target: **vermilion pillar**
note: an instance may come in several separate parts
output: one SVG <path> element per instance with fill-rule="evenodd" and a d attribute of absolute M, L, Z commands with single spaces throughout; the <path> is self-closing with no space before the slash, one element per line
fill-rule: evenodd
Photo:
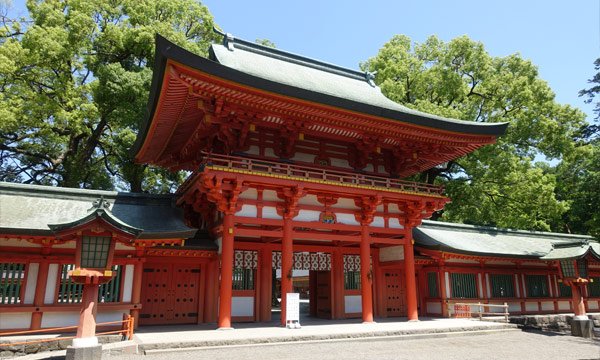
<path fill-rule="evenodd" d="M 286 294 L 292 292 L 293 288 L 292 276 L 293 256 L 292 222 L 290 216 L 285 216 L 283 222 L 282 254 L 281 269 L 281 323 L 284 327 L 286 324 Z"/>
<path fill-rule="evenodd" d="M 582 289 L 579 285 L 575 284 L 571 284 L 572 292 L 572 296 L 574 315 L 577 317 L 584 317 L 586 316 L 586 312 L 585 308 L 584 299 L 582 295 Z"/>
<path fill-rule="evenodd" d="M 368 323 L 373 322 L 373 312 L 372 289 L 370 270 L 370 241 L 369 228 L 367 224 L 363 224 L 361 228 L 360 260 L 361 266 L 361 284 L 362 306 L 362 316 L 363 322 Z"/>
<path fill-rule="evenodd" d="M 44 305 L 44 300 L 45 292 L 47 284 L 47 280 L 49 265 L 48 261 L 41 261 L 39 265 L 36 283 L 36 287 L 33 304 L 37 308 L 32 314 L 31 320 L 31 324 L 30 329 L 36 330 L 41 328 L 41 324 L 43 313 L 38 309 Z"/>
<path fill-rule="evenodd" d="M 234 262 L 234 225 L 233 212 L 226 211 L 228 212 L 224 212 L 222 241 L 221 252 L 221 276 L 219 298 L 219 310 L 218 329 L 227 329 L 231 328 L 231 316 L 232 294 L 233 260 Z"/>
<path fill-rule="evenodd" d="M 405 241 L 404 248 L 405 279 L 406 283 L 407 311 L 408 321 L 418 321 L 417 296 L 415 276 L 415 272 L 414 255 L 412 233 L 411 229 L 408 229 Z"/>
<path fill-rule="evenodd" d="M 141 260 L 134 264 L 134 272 L 132 290 L 132 296 L 131 300 L 134 305 L 139 306 L 141 299 L 141 293 L 143 270 L 143 263 Z M 131 309 L 130 313 L 134 320 L 134 328 L 137 329 L 139 322 L 139 315 L 140 309 L 138 308 Z"/>
<path fill-rule="evenodd" d="M 96 322 L 95 318 L 97 310 L 97 306 L 99 289 L 99 284 L 83 284 L 82 305 L 80 312 L 79 324 L 77 330 L 77 338 L 94 338 L 97 345 L 97 340 L 95 337 Z M 75 339 L 73 344 L 76 345 Z"/>

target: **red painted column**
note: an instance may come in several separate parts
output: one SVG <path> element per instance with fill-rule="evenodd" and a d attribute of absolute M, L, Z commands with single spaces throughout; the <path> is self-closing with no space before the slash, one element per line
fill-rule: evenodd
<path fill-rule="evenodd" d="M 218 329 L 227 329 L 231 328 L 232 285 L 234 253 L 234 212 L 224 211 L 222 240 L 221 253 L 221 276 L 219 298 L 219 308 Z"/>
<path fill-rule="evenodd" d="M 360 259 L 361 267 L 361 284 L 362 306 L 362 319 L 364 323 L 373 323 L 373 310 L 372 287 L 370 272 L 370 237 L 368 224 L 362 224 L 361 229 Z"/>
<path fill-rule="evenodd" d="M 272 250 L 265 248 L 260 253 L 261 258 L 260 259 L 260 297 L 261 301 L 260 310 L 260 317 L 259 321 L 271 321 L 271 306 L 272 274 Z"/>
<path fill-rule="evenodd" d="M 134 319 L 134 328 L 137 329 L 139 322 L 139 314 L 140 310 L 139 308 L 141 301 L 141 293 L 143 270 L 143 263 L 141 260 L 134 264 L 134 274 L 132 288 L 132 304 L 137 307 L 130 310 L 130 314 Z"/>
<path fill-rule="evenodd" d="M 84 284 L 83 286 L 82 303 L 76 337 L 79 338 L 91 338 L 95 337 L 97 305 L 98 300 L 99 286 L 98 284 Z"/>
<path fill-rule="evenodd" d="M 581 316 L 585 316 L 586 314 L 585 306 L 584 302 L 584 298 L 582 294 L 582 290 L 580 286 L 576 284 L 572 284 L 571 286 L 572 290 L 572 297 L 573 307 L 574 313 L 576 317 Z"/>
<path fill-rule="evenodd" d="M 412 233 L 412 229 L 408 229 L 405 241 L 404 248 L 405 279 L 406 281 L 407 310 L 408 321 L 418 321 L 417 296 L 415 275 L 414 255 Z"/>
<path fill-rule="evenodd" d="M 41 328 L 41 325 L 43 313 L 38 309 L 44 305 L 44 298 L 47 284 L 47 280 L 49 265 L 49 261 L 40 261 L 38 271 L 36 282 L 36 287 L 33 304 L 36 308 L 34 312 L 32 312 L 31 322 L 30 329 L 37 330 Z"/>
<path fill-rule="evenodd" d="M 292 271 L 293 267 L 293 250 L 292 227 L 291 219 L 288 215 L 284 216 L 283 225 L 282 251 L 281 272 L 281 325 L 286 326 L 286 294 L 293 291 Z"/>

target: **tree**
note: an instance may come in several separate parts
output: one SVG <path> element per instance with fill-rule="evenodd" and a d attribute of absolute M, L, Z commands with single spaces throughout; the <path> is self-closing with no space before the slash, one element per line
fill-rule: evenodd
<path fill-rule="evenodd" d="M 561 159 L 574 153 L 577 148 L 576 138 L 585 124 L 582 111 L 555 102 L 553 93 L 545 81 L 539 78 L 537 67 L 517 54 L 495 58 L 486 52 L 483 45 L 464 36 L 456 38 L 446 43 L 434 36 L 430 37 L 422 44 L 413 44 L 408 37 L 399 35 L 392 38 L 377 55 L 361 65 L 365 70 L 376 72 L 376 82 L 388 97 L 411 108 L 448 117 L 479 122 L 510 122 L 507 133 L 496 144 L 482 148 L 467 156 L 421 174 L 420 179 L 446 185 L 447 193 L 452 199 L 441 216 L 444 220 L 476 224 L 537 230 L 549 230 L 560 221 L 561 217 L 568 209 L 569 203 L 555 197 L 556 176 L 546 165 L 533 163 L 536 156 Z"/>
<path fill-rule="evenodd" d="M 128 152 L 135 139 L 146 108 L 152 73 L 155 34 L 160 34 L 197 54 L 206 54 L 209 44 L 217 35 L 212 32 L 213 20 L 207 8 L 194 0 L 99 0 L 95 1 L 75 0 L 28 0 L 29 19 L 4 19 L 0 32 L 0 178 L 4 180 L 72 187 L 112 188 L 116 185 L 134 191 L 165 191 L 182 179 L 180 174 L 133 164 Z"/>

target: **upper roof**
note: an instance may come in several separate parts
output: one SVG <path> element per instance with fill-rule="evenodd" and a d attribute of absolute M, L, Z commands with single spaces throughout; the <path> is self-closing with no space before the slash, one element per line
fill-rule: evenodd
<path fill-rule="evenodd" d="M 480 256 L 509 257 L 517 257 L 535 259 L 549 260 L 580 257 L 586 254 L 588 250 L 600 255 L 600 244 L 590 236 L 506 229 L 431 221 L 424 220 L 421 226 L 413 230 L 413 235 L 416 245 L 424 248 L 452 253 Z"/>
<path fill-rule="evenodd" d="M 121 228 L 140 233 L 138 239 L 190 238 L 196 233 L 196 229 L 188 227 L 184 222 L 183 211 L 174 206 L 174 195 L 156 195 L 95 190 L 90 190 L 19 184 L 0 182 L 0 234 L 7 235 L 31 235 L 52 236 L 53 232 L 50 226 L 59 224 L 63 227 L 79 223 L 93 213 L 97 213 L 98 207 L 94 203 L 101 199 L 108 204 L 105 212 L 101 215 L 106 217 Z"/>
<path fill-rule="evenodd" d="M 208 59 L 190 52 L 157 35 L 153 79 L 148 105 L 148 110 L 132 152 L 140 162 L 151 162 L 175 137 L 182 147 L 197 125 L 188 124 L 187 116 L 193 117 L 196 124 L 201 120 L 197 108 L 190 107 L 190 101 L 182 100 L 188 93 L 181 83 L 186 81 L 196 84 L 196 80 L 190 80 L 194 75 L 203 74 L 203 82 L 214 82 L 205 89 L 227 86 L 239 86 L 288 99 L 299 100 L 309 104 L 323 105 L 362 116 L 396 121 L 407 126 L 438 130 L 461 136 L 476 136 L 487 137 L 480 145 L 492 142 L 494 138 L 505 133 L 508 123 L 484 123 L 446 118 L 409 109 L 385 97 L 374 83 L 372 74 L 352 70 L 250 42 L 226 36 L 223 45 L 213 44 L 209 50 L 210 55 Z M 167 119 L 174 122 L 181 122 L 187 129 L 179 131 L 170 130 L 170 136 L 162 134 L 168 126 Z M 176 118 L 185 116 L 185 121 Z M 161 139 L 152 139 L 156 135 Z M 152 143 L 146 141 L 148 136 Z"/>

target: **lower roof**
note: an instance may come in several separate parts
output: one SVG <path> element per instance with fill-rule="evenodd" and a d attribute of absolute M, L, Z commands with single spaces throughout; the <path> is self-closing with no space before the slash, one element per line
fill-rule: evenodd
<path fill-rule="evenodd" d="M 565 258 L 575 258 L 584 255 L 588 250 L 600 255 L 600 243 L 591 236 L 544 232 L 504 229 L 489 227 L 450 223 L 424 220 L 422 225 L 413 230 L 415 245 L 423 248 L 451 253 L 479 256 L 508 257 L 549 260 Z"/>
<path fill-rule="evenodd" d="M 47 186 L 19 184 L 0 182 L 0 235 L 54 235 L 48 225 L 74 222 L 83 218 L 95 209 L 94 202 L 101 198 L 108 202 L 108 207 L 112 216 L 122 223 L 141 230 L 140 239 L 188 238 L 194 236 L 197 230 L 186 225 L 184 221 L 183 211 L 174 205 L 175 195 L 160 195 L 94 190 L 63 188 Z"/>

